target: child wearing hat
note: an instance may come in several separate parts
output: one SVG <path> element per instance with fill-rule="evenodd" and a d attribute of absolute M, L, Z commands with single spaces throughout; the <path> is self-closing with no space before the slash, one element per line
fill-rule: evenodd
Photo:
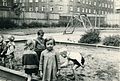
<path fill-rule="evenodd" d="M 72 69 L 75 70 L 81 66 L 82 67 L 84 67 L 84 64 L 85 60 L 82 55 L 78 52 L 72 52 L 74 51 L 69 52 L 66 48 L 62 48 L 62 50 L 61 48 L 59 52 L 62 57 L 67 59 L 66 62 L 65 62 L 60 66 L 61 68 L 66 67 L 69 63 L 69 61 L 72 61 L 74 65 Z"/>
<path fill-rule="evenodd" d="M 53 38 L 49 37 L 50 38 L 46 38 L 45 41 L 46 49 L 41 53 L 39 67 L 40 74 L 42 77 L 42 81 L 57 81 L 57 75 L 59 72 L 59 65 L 60 61 L 59 63 L 59 58 L 58 54 L 54 48 L 55 44 L 55 40 Z"/>
<path fill-rule="evenodd" d="M 4 64 L 2 65 L 5 66 L 4 62 L 5 64 L 5 55 L 7 50 L 6 47 L 7 46 L 5 41 L 4 40 L 4 36 L 2 35 L 0 35 L 0 65 Z"/>
<path fill-rule="evenodd" d="M 32 76 L 36 76 L 35 75 L 38 71 L 38 65 L 39 63 L 37 55 L 35 51 L 34 50 L 34 44 L 32 40 L 28 40 L 25 45 L 24 52 L 22 58 L 22 64 L 24 68 L 25 72 L 26 73 L 28 78 L 27 77 L 27 81 L 32 81 L 30 80 L 34 77 Z"/>
<path fill-rule="evenodd" d="M 44 34 L 43 30 L 40 29 L 37 33 L 37 37 L 38 38 L 34 39 L 35 43 L 35 48 L 34 49 L 38 56 L 38 60 L 40 60 L 41 53 L 44 49 L 45 51 L 45 39 L 43 38 Z"/>

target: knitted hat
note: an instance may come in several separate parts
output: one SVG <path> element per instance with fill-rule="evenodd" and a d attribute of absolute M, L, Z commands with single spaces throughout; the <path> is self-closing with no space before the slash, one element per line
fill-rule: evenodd
<path fill-rule="evenodd" d="M 7 38 L 11 41 L 14 41 L 15 39 L 15 37 L 11 35 L 12 36 L 10 36 Z"/>
<path fill-rule="evenodd" d="M 31 40 L 27 40 L 25 44 L 25 48 L 24 49 L 30 48 L 31 50 L 34 49 L 34 42 Z"/>

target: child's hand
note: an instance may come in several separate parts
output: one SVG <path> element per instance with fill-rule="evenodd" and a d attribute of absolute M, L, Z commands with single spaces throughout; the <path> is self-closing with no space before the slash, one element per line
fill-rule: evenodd
<path fill-rule="evenodd" d="M 42 71 L 39 71 L 41 72 L 39 73 L 41 78 L 43 75 Z"/>
<path fill-rule="evenodd" d="M 82 65 L 80 66 L 83 68 L 86 66 Z"/>
<path fill-rule="evenodd" d="M 60 75 L 60 71 L 58 71 L 57 74 L 58 77 Z"/>
<path fill-rule="evenodd" d="M 0 55 L 3 55 L 3 51 L 2 53 Z"/>

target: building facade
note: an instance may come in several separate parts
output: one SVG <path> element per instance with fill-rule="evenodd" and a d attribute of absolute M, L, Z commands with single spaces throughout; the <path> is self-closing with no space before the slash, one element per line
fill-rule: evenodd
<path fill-rule="evenodd" d="M 120 13 L 120 0 L 115 0 L 115 11 L 116 13 Z"/>
<path fill-rule="evenodd" d="M 17 0 L 19 1 L 15 0 L 14 1 L 14 3 L 19 3 L 17 2 L 21 3 L 22 8 L 23 6 L 23 11 L 30 12 L 40 12 L 47 13 L 45 12 L 54 13 L 61 13 L 61 14 L 65 13 L 70 14 L 71 12 L 75 13 L 79 13 L 92 14 L 98 13 L 101 14 L 113 13 L 114 1 L 112 0 Z"/>
<path fill-rule="evenodd" d="M 96 22 L 102 25 L 104 18 L 104 16 L 107 14 L 113 13 L 114 9 L 114 0 L 14 0 L 14 4 L 19 3 L 22 10 L 22 12 L 20 16 L 20 18 L 26 20 L 28 22 L 36 21 L 41 22 L 51 21 L 51 22 L 53 21 L 57 21 L 55 20 L 60 21 L 58 20 L 65 21 L 70 19 L 68 18 L 75 14 L 87 14 L 89 18 L 93 25 L 94 25 L 95 21 L 96 20 L 100 20 Z"/>
<path fill-rule="evenodd" d="M 4 18 L 2 17 L 7 18 L 9 18 L 10 17 L 11 9 L 13 2 L 13 0 L 0 0 L 0 18 Z"/>
<path fill-rule="evenodd" d="M 106 23 L 110 25 L 119 25 L 120 28 L 120 0 L 114 0 L 114 14 L 107 14 L 107 16 L 105 18 Z"/>

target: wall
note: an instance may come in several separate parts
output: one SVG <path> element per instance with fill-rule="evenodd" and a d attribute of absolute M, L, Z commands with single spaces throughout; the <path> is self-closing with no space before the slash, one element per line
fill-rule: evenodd
<path fill-rule="evenodd" d="M 116 24 L 120 25 L 120 14 L 110 14 L 106 15 L 106 16 L 105 20 L 107 24 L 113 25 Z"/>
<path fill-rule="evenodd" d="M 20 19 L 16 16 L 15 15 L 13 20 L 17 23 L 21 25 L 21 24 L 25 22 L 25 23 L 30 24 L 28 23 L 34 22 L 47 23 L 48 19 L 49 16 L 49 22 L 52 23 L 58 23 L 59 19 L 59 14 L 54 13 L 50 13 L 49 15 L 45 13 L 41 13 L 29 12 L 23 12 L 22 14 L 21 12 Z M 14 15 L 14 14 L 13 13 L 13 15 Z"/>

